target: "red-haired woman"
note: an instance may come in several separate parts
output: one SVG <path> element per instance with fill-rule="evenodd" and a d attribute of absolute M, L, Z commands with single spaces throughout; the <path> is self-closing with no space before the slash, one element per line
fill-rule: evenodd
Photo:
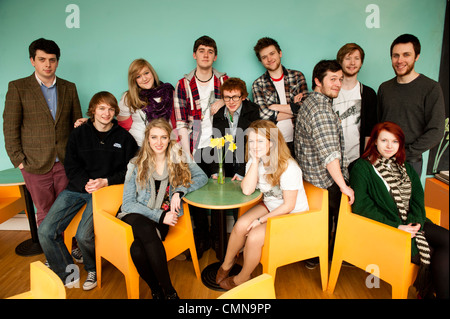
<path fill-rule="evenodd" d="M 405 160 L 405 139 L 403 131 L 397 124 L 390 122 L 377 123 L 374 127 L 362 158 L 356 162 L 350 176 L 350 183 L 355 193 L 355 201 L 351 208 L 353 212 L 410 233 L 412 240 L 412 262 L 421 265 L 415 285 L 421 297 L 432 297 L 435 292 L 437 298 L 449 298 L 449 234 L 448 230 L 434 224 L 426 218 L 424 204 L 424 192 L 419 177 L 412 167 Z"/>

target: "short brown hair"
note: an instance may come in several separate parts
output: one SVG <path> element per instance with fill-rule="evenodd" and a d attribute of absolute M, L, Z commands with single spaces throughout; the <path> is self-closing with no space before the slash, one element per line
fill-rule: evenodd
<path fill-rule="evenodd" d="M 240 90 L 242 99 L 245 99 L 248 95 L 246 84 L 244 81 L 239 78 L 234 78 L 232 77 L 223 82 L 223 83 L 220 88 L 220 93 L 223 98 L 223 92 L 225 91 Z"/>
<path fill-rule="evenodd" d="M 120 110 L 118 105 L 117 100 L 114 96 L 114 95 L 106 91 L 102 91 L 97 93 L 90 99 L 89 106 L 86 114 L 87 114 L 93 122 L 94 118 L 94 114 L 96 109 L 98 105 L 102 103 L 102 102 L 114 108 L 116 117 L 119 114 Z"/>
<path fill-rule="evenodd" d="M 195 53 L 200 45 L 208 46 L 213 48 L 215 52 L 216 57 L 218 53 L 217 46 L 215 40 L 208 36 L 204 35 L 196 40 L 194 44 L 193 51 Z"/>
<path fill-rule="evenodd" d="M 365 54 L 364 51 L 358 44 L 354 43 L 348 43 L 343 46 L 340 49 L 337 54 L 336 58 L 339 64 L 342 64 L 342 62 L 344 58 L 347 54 L 351 53 L 356 50 L 357 50 L 360 52 L 361 58 L 361 63 L 365 62 L 364 61 Z"/>
<path fill-rule="evenodd" d="M 257 43 L 254 47 L 254 50 L 257 57 L 260 62 L 261 60 L 261 56 L 260 58 L 259 52 L 263 49 L 270 46 L 270 45 L 274 45 L 279 54 L 280 51 L 281 53 L 281 49 L 277 41 L 271 38 L 267 37 L 262 37 L 264 38 L 259 39 Z"/>

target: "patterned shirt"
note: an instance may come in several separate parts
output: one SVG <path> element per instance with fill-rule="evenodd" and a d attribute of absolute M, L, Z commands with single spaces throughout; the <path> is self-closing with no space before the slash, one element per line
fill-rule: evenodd
<path fill-rule="evenodd" d="M 190 146 L 191 154 L 196 147 L 200 139 L 201 130 L 202 112 L 199 93 L 194 75 L 194 69 L 193 71 L 177 82 L 174 94 L 174 113 L 177 129 L 183 128 L 187 128 L 190 136 Z M 221 98 L 220 95 L 220 85 L 229 77 L 224 73 L 220 73 L 213 69 L 214 77 L 214 95 L 216 100 Z"/>
<path fill-rule="evenodd" d="M 260 113 L 261 119 L 270 120 L 276 123 L 277 121 L 278 111 L 270 110 L 268 107 L 273 104 L 280 104 L 280 99 L 268 71 L 267 71 L 261 76 L 255 80 L 252 86 L 253 101 L 260 106 Z M 307 93 L 307 84 L 304 75 L 299 71 L 287 69 L 283 67 L 284 79 L 284 84 L 286 95 L 286 100 L 288 104 L 293 104 L 294 97 L 300 93 Z"/>
<path fill-rule="evenodd" d="M 296 128 L 294 141 L 296 158 L 302 170 L 304 179 L 317 187 L 324 189 L 329 188 L 334 182 L 326 167 L 330 163 L 335 159 L 339 159 L 342 174 L 344 179 L 348 180 L 348 162 L 345 153 L 345 149 L 343 133 L 339 117 L 335 113 L 332 108 L 332 100 L 321 93 L 315 92 L 311 92 L 304 101 L 298 113 L 296 120 Z"/>

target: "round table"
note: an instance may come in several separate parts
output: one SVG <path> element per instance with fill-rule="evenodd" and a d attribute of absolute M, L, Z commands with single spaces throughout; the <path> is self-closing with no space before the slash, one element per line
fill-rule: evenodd
<path fill-rule="evenodd" d="M 223 290 L 220 286 L 216 284 L 215 280 L 217 272 L 222 263 L 225 256 L 227 243 L 227 236 L 226 217 L 225 210 L 255 205 L 261 200 L 262 194 L 257 189 L 252 195 L 243 195 L 240 181 L 231 181 L 231 177 L 226 179 L 224 184 L 218 184 L 217 180 L 209 179 L 207 184 L 201 188 L 184 196 L 183 200 L 191 205 L 212 210 L 212 213 L 219 213 L 219 248 L 217 254 L 219 261 L 208 266 L 203 270 L 201 275 L 202 281 L 208 288 L 216 290 Z M 230 272 L 230 277 L 238 273 L 241 267 L 236 264 Z"/>
<path fill-rule="evenodd" d="M 35 214 L 34 205 L 30 194 L 27 189 L 20 169 L 16 168 L 12 168 L 0 171 L 0 186 L 14 186 L 16 185 L 22 188 L 25 199 L 28 220 L 31 234 L 31 238 L 23 242 L 16 247 L 15 251 L 17 255 L 24 256 L 32 256 L 37 255 L 43 253 L 41 246 L 40 247 L 37 231 L 37 226 Z"/>

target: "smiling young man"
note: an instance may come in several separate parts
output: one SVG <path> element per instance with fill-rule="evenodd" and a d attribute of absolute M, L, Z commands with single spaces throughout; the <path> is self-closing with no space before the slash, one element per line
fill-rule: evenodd
<path fill-rule="evenodd" d="M 293 144 L 294 128 L 293 121 L 298 110 L 303 96 L 307 91 L 307 84 L 304 75 L 299 71 L 287 69 L 281 64 L 282 52 L 280 47 L 276 40 L 268 37 L 265 37 L 258 40 L 254 48 L 255 53 L 258 59 L 267 70 L 264 74 L 254 81 L 252 87 L 253 101 L 260 106 L 260 118 L 275 122 L 282 133 L 293 155 L 294 148 Z"/>
<path fill-rule="evenodd" d="M 361 83 L 357 78 L 364 61 L 365 54 L 363 49 L 357 43 L 348 43 L 341 47 L 337 54 L 337 61 L 342 67 L 344 77 L 341 89 L 337 98 L 333 99 L 333 109 L 340 118 L 345 140 L 345 148 L 350 170 L 356 160 L 363 154 L 365 145 L 369 138 L 373 127 L 377 121 L 377 99 L 375 91 L 371 88 Z"/>
<path fill-rule="evenodd" d="M 342 192 L 348 196 L 351 205 L 354 200 L 354 191 L 346 184 L 349 178 L 347 169 L 348 163 L 345 153 L 344 135 L 339 118 L 332 108 L 332 102 L 339 94 L 343 79 L 343 73 L 340 64 L 335 60 L 322 60 L 315 67 L 313 71 L 313 92 L 309 93 L 298 112 L 296 120 L 295 140 L 295 151 L 296 159 L 303 173 L 303 179 L 317 187 L 328 190 L 329 210 L 329 226 L 330 240 L 333 223 L 337 224 L 341 196 Z"/>
<path fill-rule="evenodd" d="M 206 174 L 207 176 L 211 176 L 211 165 L 214 160 L 209 147 L 211 137 L 213 133 L 212 126 L 212 117 L 224 104 L 220 94 L 220 87 L 223 82 L 228 79 L 227 73 L 222 73 L 213 68 L 213 64 L 217 59 L 217 46 L 215 41 L 208 36 L 202 36 L 195 41 L 193 48 L 193 57 L 196 61 L 196 68 L 179 80 L 176 86 L 174 96 L 174 115 L 176 123 L 176 129 L 182 147 L 185 152 L 193 157 L 195 161 Z M 207 217 L 207 211 L 201 208 L 190 206 L 190 210 L 194 220 L 195 228 L 194 234 L 196 239 L 196 243 L 198 258 L 210 247 L 210 240 L 209 223 Z M 212 221 L 215 220 L 217 214 L 211 214 Z"/>
<path fill-rule="evenodd" d="M 59 193 L 66 187 L 68 181 L 63 166 L 67 141 L 76 120 L 82 116 L 80 104 L 75 84 L 62 79 L 55 75 L 59 62 L 60 50 L 57 44 L 53 41 L 41 38 L 32 42 L 29 47 L 29 55 L 31 64 L 34 68 L 34 73 L 30 76 L 10 82 L 6 96 L 3 117 L 3 129 L 5 140 L 5 147 L 12 164 L 21 170 L 26 186 L 30 193 L 36 207 L 37 225 L 41 224 Z"/>
<path fill-rule="evenodd" d="M 75 282 L 66 282 L 66 278 L 70 275 L 67 267 L 74 262 L 64 243 L 63 232 L 83 205 L 86 204 L 76 235 L 77 242 L 88 277 L 83 286 L 83 290 L 90 290 L 96 286 L 96 270 L 92 202 L 92 192 L 109 185 L 120 184 L 124 182 L 128 161 L 134 157 L 138 149 L 137 143 L 130 133 L 118 125 L 114 118 L 119 112 L 118 102 L 110 92 L 99 92 L 91 99 L 87 113 L 90 118 L 87 123 L 74 129 L 69 138 L 66 154 L 65 169 L 69 181 L 66 189 L 60 193 L 38 230 L 39 240 L 50 267 L 63 281 L 68 286 L 73 286 Z"/>
<path fill-rule="evenodd" d="M 409 34 L 403 34 L 394 40 L 391 46 L 391 56 L 392 66 L 396 76 L 392 79 L 381 84 L 378 91 L 378 114 L 380 122 L 390 121 L 399 125 L 405 133 L 406 160 L 421 177 L 422 169 L 422 154 L 436 145 L 442 139 L 444 131 L 445 111 L 443 93 L 439 83 L 415 71 L 415 64 L 420 56 L 421 46 L 417 37 Z"/>

